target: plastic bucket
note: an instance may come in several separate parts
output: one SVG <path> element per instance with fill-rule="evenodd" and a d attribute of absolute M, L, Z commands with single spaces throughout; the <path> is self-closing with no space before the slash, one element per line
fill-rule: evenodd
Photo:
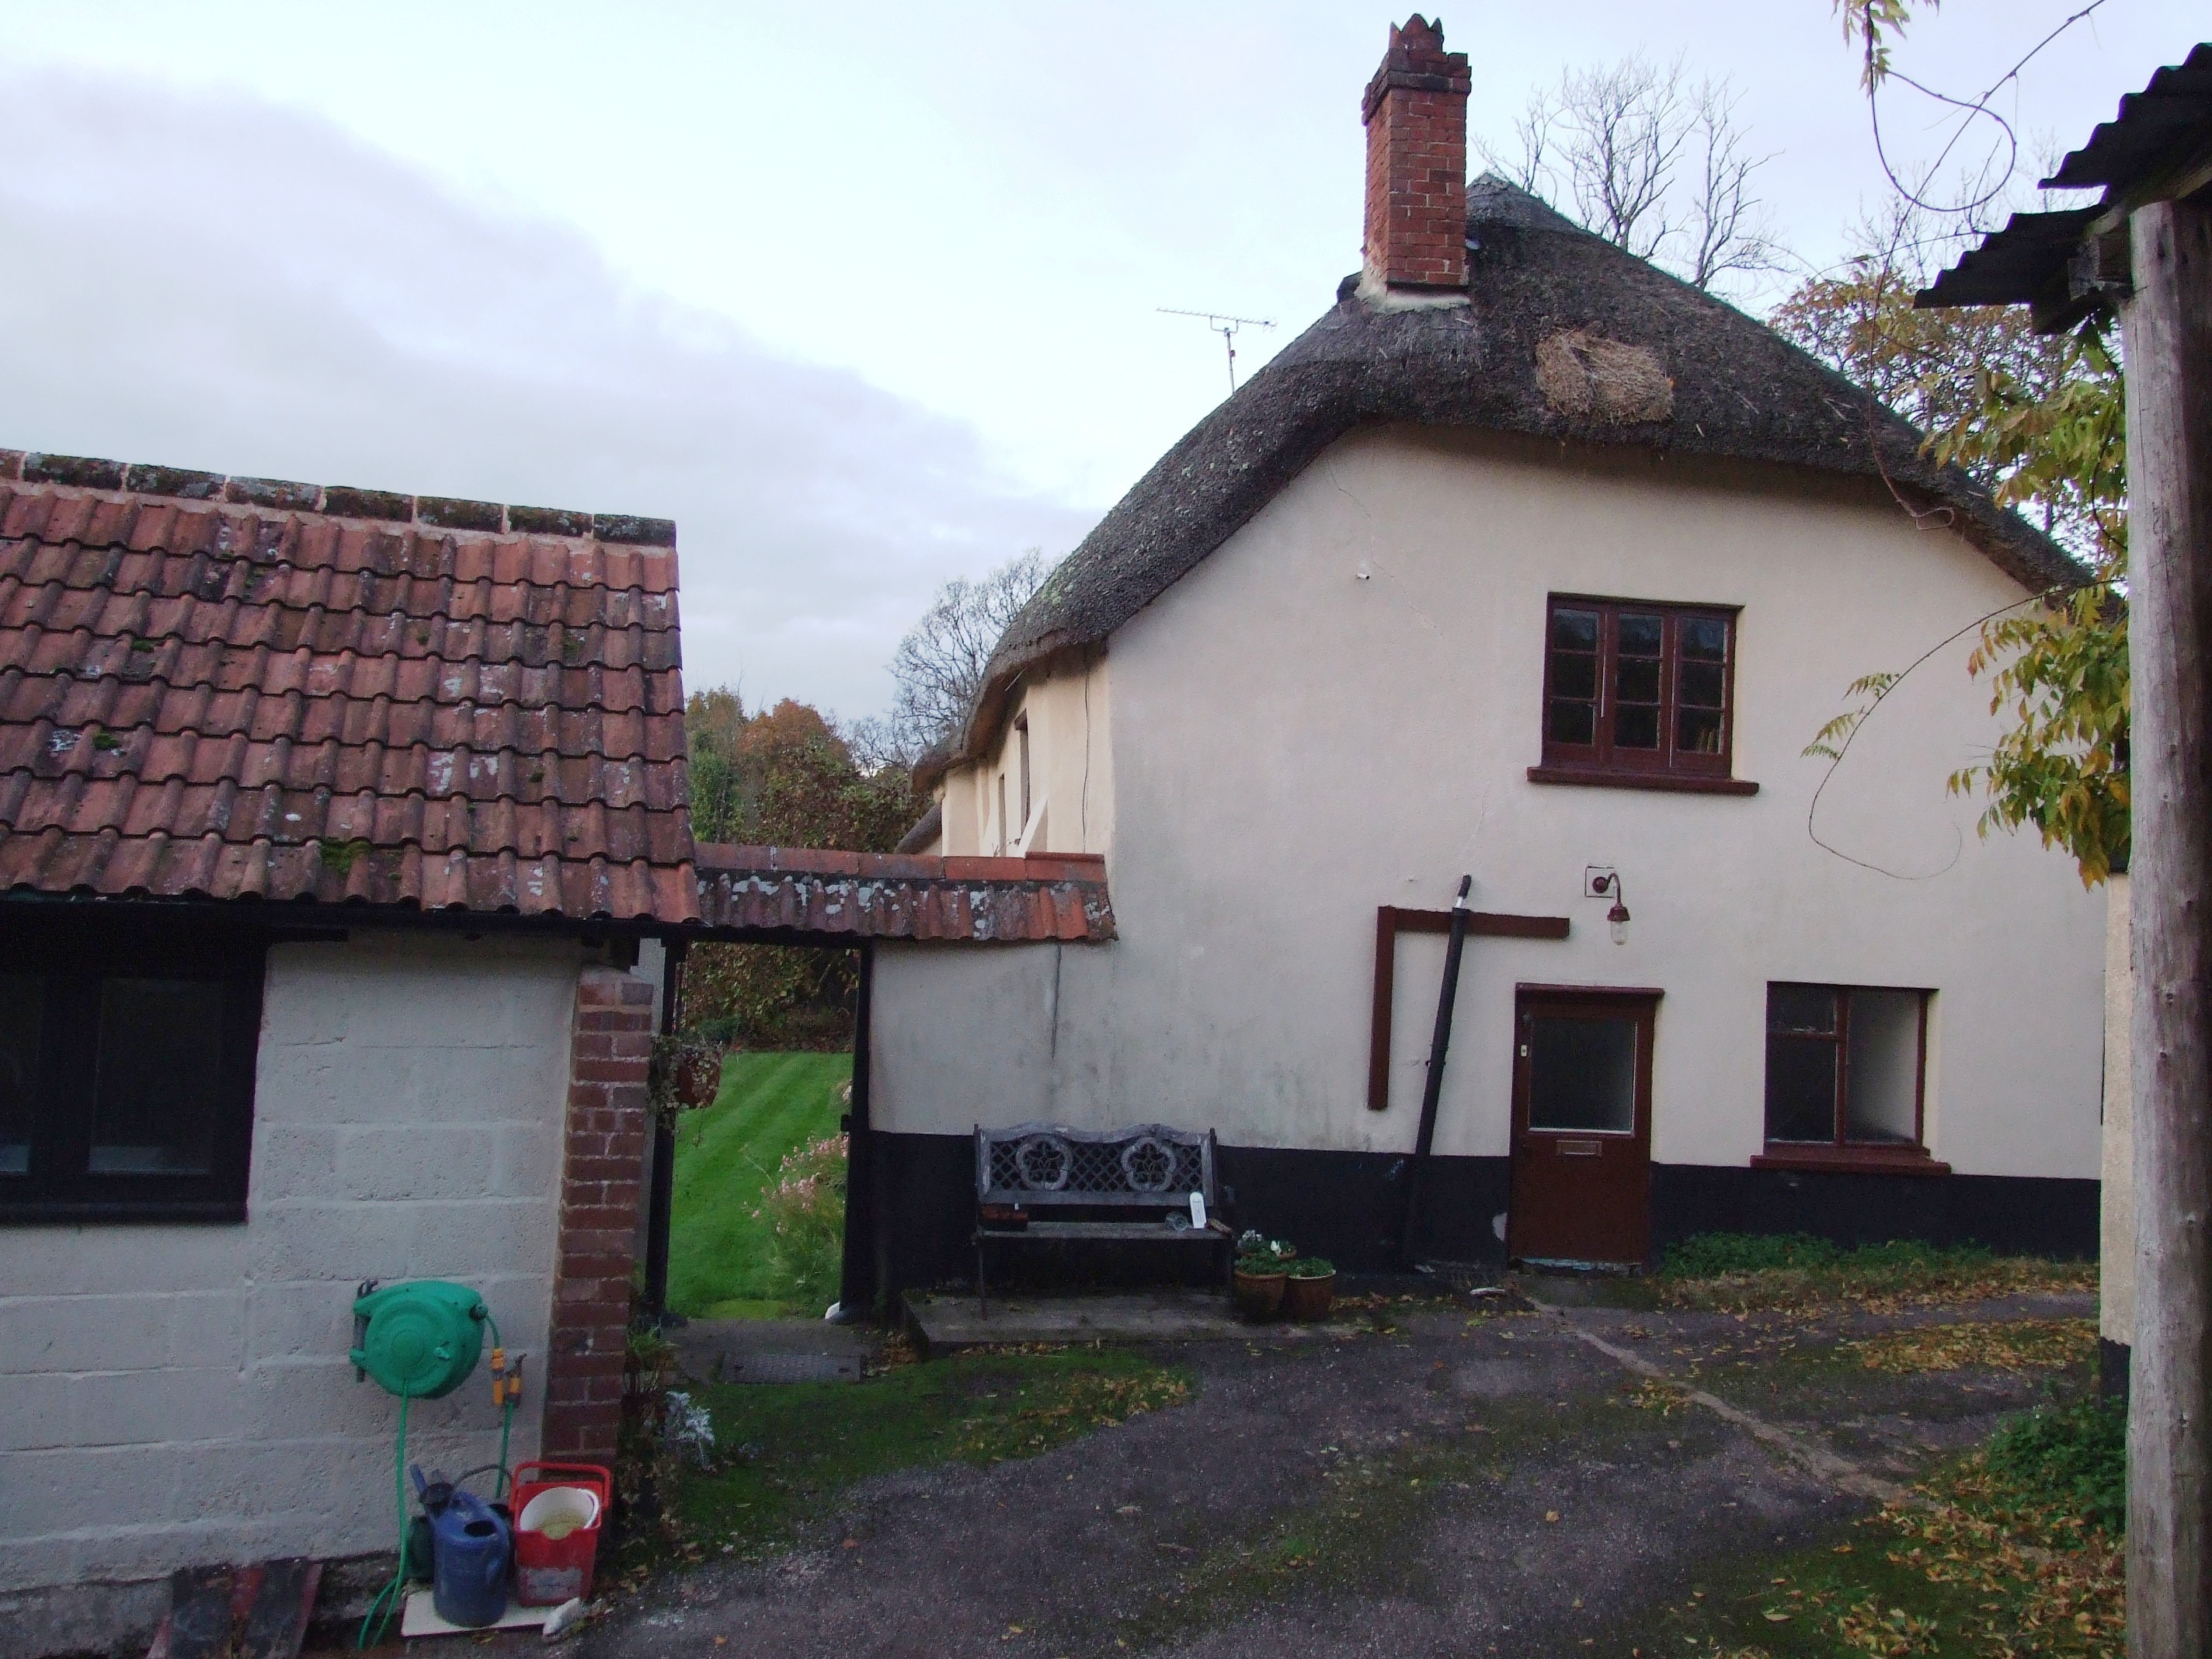
<path fill-rule="evenodd" d="M 516 1516 L 514 1547 L 516 1601 L 524 1606 L 549 1606 L 589 1595 L 598 1541 L 611 1488 L 611 1472 L 599 1466 L 527 1463 L 517 1468 L 511 1498 Z"/>

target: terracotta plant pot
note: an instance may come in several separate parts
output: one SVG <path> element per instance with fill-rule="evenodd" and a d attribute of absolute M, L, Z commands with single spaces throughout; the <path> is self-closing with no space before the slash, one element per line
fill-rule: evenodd
<path fill-rule="evenodd" d="M 675 1078 L 675 1095 L 687 1107 L 700 1107 L 713 1103 L 720 1091 L 723 1057 L 719 1052 L 708 1048 L 697 1048 L 685 1054 L 679 1063 Z"/>
<path fill-rule="evenodd" d="M 1315 1322 L 1325 1318 L 1333 1309 L 1336 1275 L 1332 1273 L 1322 1277 L 1287 1277 L 1282 1296 L 1283 1310 L 1289 1318 L 1303 1322 Z"/>
<path fill-rule="evenodd" d="M 1275 1318 L 1284 1304 L 1287 1276 L 1280 1272 L 1263 1274 L 1249 1274 L 1240 1270 L 1234 1273 L 1234 1301 L 1237 1311 L 1249 1320 L 1261 1321 Z"/>

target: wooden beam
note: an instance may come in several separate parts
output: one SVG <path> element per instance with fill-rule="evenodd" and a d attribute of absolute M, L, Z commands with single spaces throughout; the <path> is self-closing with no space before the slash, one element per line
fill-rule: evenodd
<path fill-rule="evenodd" d="M 2212 203 L 2164 201 L 2140 208 L 2131 220 L 2133 296 L 2124 308 L 2130 508 L 2130 646 L 2132 678 L 2133 1103 L 2137 1271 L 2129 1432 L 2128 1569 L 2129 1650 L 2135 1659 L 2183 1659 L 2212 1651 L 2212 956 L 2207 929 L 2212 923 Z"/>
<path fill-rule="evenodd" d="M 1370 1029 L 1370 1055 L 1367 1107 L 1371 1112 L 1389 1109 L 1389 1074 L 1395 987 L 1395 945 L 1399 933 L 1449 934 L 1452 911 L 1407 908 L 1386 905 L 1378 908 Z M 1468 935 L 1560 940 L 1569 937 L 1569 919 L 1472 911 L 1468 916 Z"/>

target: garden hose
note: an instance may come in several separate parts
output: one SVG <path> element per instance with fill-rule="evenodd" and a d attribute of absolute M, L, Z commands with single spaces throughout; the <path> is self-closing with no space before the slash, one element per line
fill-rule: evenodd
<path fill-rule="evenodd" d="M 398 1517 L 399 1560 L 393 1577 L 372 1601 L 356 1638 L 356 1650 L 364 1650 L 381 1641 L 393 1613 L 399 1607 L 407 1579 L 407 1536 L 409 1527 L 404 1481 L 406 1435 L 410 1394 L 402 1391 L 395 1453 L 395 1498 Z M 375 1626 L 375 1638 L 371 1638 L 372 1623 Z"/>
<path fill-rule="evenodd" d="M 405 1490 L 406 1443 L 410 1389 L 399 1390 L 400 1407 L 395 1448 L 395 1498 L 398 1531 L 398 1564 L 393 1577 L 371 1602 L 356 1639 L 356 1650 L 365 1650 L 382 1641 L 392 1616 L 403 1603 L 407 1581 L 407 1554 L 410 1522 Z M 477 1310 L 492 1336 L 493 1401 L 501 1408 L 500 1452 L 495 1471 L 495 1504 L 505 1498 L 509 1484 L 508 1455 L 512 1424 L 521 1391 L 519 1362 L 514 1376 L 508 1374 L 502 1340 L 489 1311 L 479 1301 Z"/>

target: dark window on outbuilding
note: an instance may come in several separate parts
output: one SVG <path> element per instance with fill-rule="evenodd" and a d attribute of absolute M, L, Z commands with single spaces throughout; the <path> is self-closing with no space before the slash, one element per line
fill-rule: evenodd
<path fill-rule="evenodd" d="M 265 939 L 229 926 L 181 927 L 165 917 L 121 922 L 110 912 L 0 917 L 0 1221 L 242 1220 L 245 1208 Z"/>
<path fill-rule="evenodd" d="M 1724 609 L 1554 596 L 1548 611 L 1542 757 L 1545 768 L 1576 772 L 1727 778 L 1731 765 L 1735 614 Z"/>
<path fill-rule="evenodd" d="M 1816 1145 L 1916 1150 L 1922 1146 L 1928 993 L 1918 990 L 1773 983 L 1768 988 L 1765 1138 L 1769 1144 Z"/>

